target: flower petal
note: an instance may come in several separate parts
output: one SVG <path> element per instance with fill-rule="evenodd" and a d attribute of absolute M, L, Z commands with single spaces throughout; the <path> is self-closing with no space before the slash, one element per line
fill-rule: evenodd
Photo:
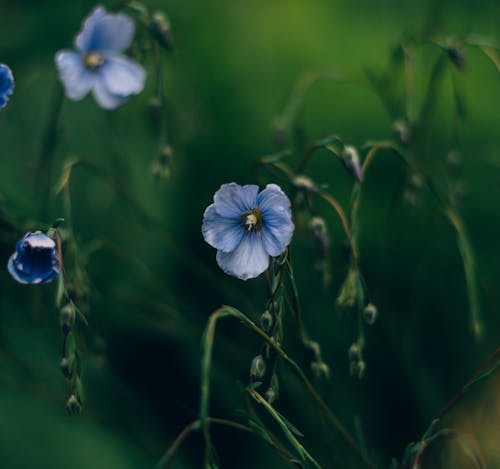
<path fill-rule="evenodd" d="M 117 55 L 116 56 L 108 57 L 103 65 L 99 70 L 98 73 L 106 88 L 112 94 L 124 97 L 140 93 L 144 87 L 146 75 L 145 71 L 142 66 L 133 60 L 123 56 Z"/>
<path fill-rule="evenodd" d="M 245 233 L 240 224 L 238 219 L 223 217 L 216 212 L 215 204 L 211 204 L 206 210 L 203 217 L 202 232 L 205 241 L 213 247 L 224 252 L 230 252 L 234 250 L 241 241 Z"/>
<path fill-rule="evenodd" d="M 58 69 L 60 78 L 64 86 L 66 95 L 69 98 L 76 101 L 81 100 L 90 90 L 94 81 L 94 77 L 92 73 L 86 69 L 83 63 L 82 56 L 78 53 L 64 50 L 58 52 L 55 57 L 56 65 Z"/>
<path fill-rule="evenodd" d="M 257 207 L 257 195 L 259 190 L 257 185 L 247 185 L 241 186 L 235 183 L 230 183 L 226 184 L 223 184 L 214 196 L 214 203 L 217 211 L 221 216 L 231 218 L 240 218 L 244 213 Z"/>
<path fill-rule="evenodd" d="M 76 40 L 76 44 L 79 49 L 85 52 L 92 51 L 105 52 L 121 52 L 129 47 L 133 39 L 135 31 L 135 26 L 132 20 L 126 15 L 120 13 L 114 14 L 108 14 L 102 7 L 98 7 L 85 22 L 82 31 Z"/>
<path fill-rule="evenodd" d="M 12 72 L 8 66 L 4 64 L 0 64 L 0 109 L 4 107 L 8 101 L 9 97 L 13 92 L 14 88 L 14 78 Z"/>
<path fill-rule="evenodd" d="M 97 23 L 106 16 L 106 10 L 101 6 L 96 7 L 84 21 L 82 29 L 75 39 L 75 44 L 78 49 L 83 53 L 87 52 L 91 49 L 92 41 Z"/>
<path fill-rule="evenodd" d="M 269 264 L 269 256 L 265 250 L 260 235 L 256 233 L 245 235 L 238 246 L 234 251 L 226 253 L 219 250 L 216 257 L 218 265 L 228 274 L 244 280 L 257 277 L 265 271 Z"/>
<path fill-rule="evenodd" d="M 260 192 L 258 196 L 258 207 L 262 212 L 269 208 L 282 207 L 283 209 L 290 210 L 291 205 L 290 201 L 286 195 L 278 185 L 274 184 L 268 184 L 265 189 Z"/>
<path fill-rule="evenodd" d="M 93 86 L 92 90 L 94 97 L 99 105 L 103 108 L 108 110 L 113 109 L 125 103 L 129 98 L 128 96 L 121 96 L 111 93 L 107 87 L 102 79 L 96 79 Z"/>
<path fill-rule="evenodd" d="M 269 255 L 274 256 L 280 255 L 290 243 L 294 230 L 294 226 L 291 216 L 290 202 L 288 198 L 280 188 L 274 184 L 269 184 L 259 195 L 259 208 L 261 212 L 263 220 L 263 226 L 262 235 L 264 246 Z"/>

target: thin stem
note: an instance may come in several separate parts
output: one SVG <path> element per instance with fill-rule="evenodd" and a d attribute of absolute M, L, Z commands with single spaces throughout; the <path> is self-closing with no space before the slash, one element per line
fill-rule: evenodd
<path fill-rule="evenodd" d="M 256 334 L 278 353 L 281 357 L 294 371 L 320 408 L 337 429 L 349 445 L 362 457 L 363 461 L 367 467 L 374 467 L 373 463 L 368 459 L 364 458 L 362 452 L 354 439 L 349 432 L 330 409 L 320 396 L 299 366 L 291 359 L 279 345 L 252 321 L 242 313 L 236 309 L 230 306 L 223 306 L 210 315 L 205 335 L 204 346 L 204 356 L 202 362 L 202 395 L 200 409 L 200 415 L 207 433 L 206 439 L 210 444 L 210 437 L 208 431 L 208 414 L 209 380 L 211 361 L 211 355 L 215 325 L 216 321 L 220 318 L 227 316 L 231 316 L 236 318 Z"/>
<path fill-rule="evenodd" d="M 57 144 L 58 130 L 59 120 L 64 99 L 64 95 L 63 90 L 60 84 L 56 83 L 53 97 L 48 117 L 47 124 L 42 137 L 41 146 L 39 150 L 38 160 L 36 172 L 36 184 L 39 190 L 40 198 L 40 209 L 42 218 L 46 218 L 48 211 L 48 203 L 50 192 L 54 152 Z"/>

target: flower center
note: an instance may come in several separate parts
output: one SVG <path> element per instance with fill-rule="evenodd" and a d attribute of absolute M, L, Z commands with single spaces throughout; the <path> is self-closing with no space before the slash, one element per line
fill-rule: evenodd
<path fill-rule="evenodd" d="M 262 228 L 262 217 L 260 212 L 257 208 L 243 214 L 241 218 L 242 224 L 248 232 L 255 231 L 260 231 Z"/>
<path fill-rule="evenodd" d="M 83 61 L 86 68 L 90 70 L 94 70 L 96 69 L 103 64 L 104 60 L 104 57 L 100 54 L 94 51 L 89 51 L 84 57 Z"/>

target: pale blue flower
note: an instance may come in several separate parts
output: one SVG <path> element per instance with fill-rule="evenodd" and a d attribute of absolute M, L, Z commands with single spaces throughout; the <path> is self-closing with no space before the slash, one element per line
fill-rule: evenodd
<path fill-rule="evenodd" d="M 29 232 L 20 240 L 16 243 L 16 250 L 9 259 L 8 264 L 8 271 L 16 281 L 25 284 L 41 284 L 49 282 L 59 275 L 60 271 L 60 263 L 57 246 L 53 239 L 38 230 L 34 233 Z"/>
<path fill-rule="evenodd" d="M 4 64 L 0 64 L 0 109 L 6 106 L 10 95 L 12 95 L 14 88 L 14 80 L 12 72 L 8 66 Z"/>
<path fill-rule="evenodd" d="M 57 67 L 68 98 L 77 101 L 82 99 L 91 91 L 99 105 L 106 109 L 113 109 L 124 103 L 132 96 L 141 92 L 144 87 L 146 75 L 142 66 L 121 53 L 131 45 L 135 30 L 134 24 L 130 18 L 123 14 L 110 14 L 101 6 L 97 6 L 85 20 L 82 29 L 75 39 L 76 51 L 63 50 L 58 52 L 55 57 Z"/>
<path fill-rule="evenodd" d="M 218 250 L 216 258 L 219 266 L 228 274 L 244 280 L 256 277 L 265 271 L 269 264 L 269 256 L 278 256 L 285 251 L 291 240 L 294 229 L 291 214 L 290 201 L 278 185 L 270 184 L 260 193 L 257 185 L 249 185 L 241 186 L 235 183 L 229 183 L 221 186 L 214 196 L 214 203 L 205 210 L 202 226 L 202 231 L 205 241 Z"/>

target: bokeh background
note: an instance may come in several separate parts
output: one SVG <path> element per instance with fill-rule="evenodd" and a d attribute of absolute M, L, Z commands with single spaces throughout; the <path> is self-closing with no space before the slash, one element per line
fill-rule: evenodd
<path fill-rule="evenodd" d="M 68 157 L 82 156 L 105 170 L 123 188 L 121 192 L 79 167 L 71 179 L 74 229 L 81 251 L 90 251 L 87 268 L 90 285 L 89 325 L 82 348 L 86 402 L 83 416 L 68 418 L 64 405 L 68 392 L 59 368 L 61 340 L 53 285 L 34 287 L 17 285 L 4 268 L 0 273 L 0 468 L 151 468 L 183 427 L 197 417 L 199 394 L 200 340 L 209 314 L 221 304 L 234 305 L 256 321 L 266 302 L 265 279 L 243 282 L 226 276 L 215 264 L 215 251 L 203 242 L 200 230 L 202 214 L 222 182 L 263 183 L 273 180 L 257 169 L 256 158 L 274 151 L 272 121 L 283 108 L 299 74 L 317 68 L 360 77 L 366 69 L 381 69 L 403 35 L 421 30 L 430 21 L 437 30 L 457 35 L 471 32 L 500 37 L 500 4 L 494 0 L 425 2 L 416 1 L 264 0 L 173 0 L 145 2 L 151 7 L 163 9 L 170 17 L 176 52 L 165 56 L 169 135 L 174 154 L 169 180 L 155 183 L 150 173 L 158 151 L 157 136 L 147 108 L 154 91 L 151 78 L 144 92 L 113 113 L 102 111 L 91 98 L 63 104 L 59 138 L 54 157 L 53 184 Z M 500 75 L 481 52 L 467 48 L 467 65 L 460 77 L 468 114 L 461 135 L 463 181 L 467 191 L 461 208 L 475 250 L 481 307 L 486 328 L 483 340 L 476 344 L 468 328 L 468 305 L 463 269 L 453 230 L 437 210 L 433 198 L 424 190 L 416 207 L 405 204 L 402 195 L 407 174 L 399 162 L 390 156 L 377 158 L 364 186 L 359 243 L 362 269 L 381 317 L 367 332 L 366 375 L 361 382 L 349 375 L 347 349 L 355 337 L 354 320 L 337 315 L 333 303 L 346 272 L 343 254 L 344 237 L 338 220 L 323 207 L 332 240 L 329 257 L 333 282 L 325 289 L 313 269 L 318 256 L 307 229 L 298 228 L 292 246 L 305 322 L 331 368 L 331 380 L 318 386 L 326 401 L 352 431 L 358 420 L 371 455 L 379 467 L 389 467 L 392 457 L 400 458 L 408 442 L 417 441 L 439 411 L 499 344 L 500 222 Z M 0 1 L 0 62 L 11 65 L 17 87 L 8 107 L 0 112 L 0 190 L 2 214 L 13 223 L 0 227 L 0 262 L 4 266 L 24 228 L 50 225 L 63 211 L 61 199 L 52 193 L 49 216 L 41 220 L 35 181 L 38 154 L 57 80 L 53 57 L 56 51 L 70 46 L 83 18 L 95 5 L 88 1 L 25 0 L 14 2 Z M 358 86 L 323 82 L 313 86 L 298 117 L 306 143 L 333 131 L 355 146 L 370 140 L 391 138 L 392 122 L 377 96 Z M 250 360 L 259 351 L 260 342 L 240 325 L 229 321 L 218 328 L 214 355 L 211 414 L 241 420 L 242 386 L 247 384 Z M 284 368 L 278 409 L 304 433 L 304 445 L 326 467 L 359 467 L 335 432 L 327 424 L 295 378 Z M 455 423 L 476 436 L 492 468 L 500 466 L 498 446 L 500 411 L 498 372 L 472 391 L 469 400 L 454 413 Z M 222 467 L 286 467 L 284 462 L 257 438 L 221 429 L 213 429 Z M 445 177 L 443 163 L 450 140 L 452 68 L 443 79 L 427 160 L 438 178 Z M 336 162 L 318 156 L 309 174 L 347 205 L 352 181 Z M 193 435 L 180 450 L 173 467 L 200 468 L 203 445 L 200 435 Z M 284 346 L 303 365 L 305 358 L 291 325 Z M 426 50 L 419 58 L 420 79 L 427 80 L 434 55 Z M 437 452 L 430 467 L 447 467 L 445 458 Z"/>

